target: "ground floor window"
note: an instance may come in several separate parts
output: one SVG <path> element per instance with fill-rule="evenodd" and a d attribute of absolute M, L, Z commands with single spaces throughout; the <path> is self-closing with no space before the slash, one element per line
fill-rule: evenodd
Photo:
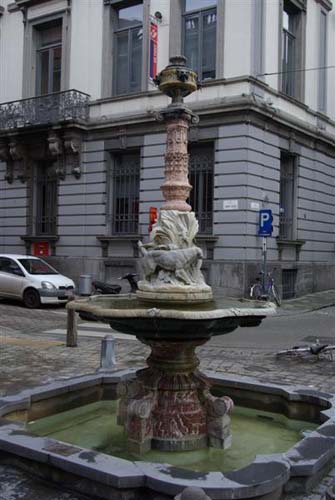
<path fill-rule="evenodd" d="M 192 186 L 189 202 L 193 209 L 199 222 L 199 234 L 212 234 L 213 230 L 213 189 L 214 167 L 214 145 L 191 145 L 189 149 L 189 170 L 190 172 L 189 179 Z"/>
<path fill-rule="evenodd" d="M 57 206 L 58 184 L 57 176 L 55 170 L 54 165 L 46 162 L 39 162 L 36 167 L 36 194 L 34 212 L 35 210 L 35 232 L 37 236 L 48 235 L 55 235 L 57 232 Z"/>
<path fill-rule="evenodd" d="M 290 240 L 294 239 L 294 221 L 295 189 L 295 171 L 296 157 L 285 152 L 281 152 L 280 180 L 280 199 L 279 222 L 279 238 L 282 240 Z"/>
<path fill-rule="evenodd" d="M 140 152 L 134 152 L 132 153 L 121 153 L 113 154 L 110 175 L 110 208 L 111 230 L 112 234 L 138 234 L 139 196 L 140 164 Z"/>

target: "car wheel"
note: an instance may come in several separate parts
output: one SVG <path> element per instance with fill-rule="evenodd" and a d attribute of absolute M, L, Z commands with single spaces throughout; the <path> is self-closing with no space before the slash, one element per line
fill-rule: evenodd
<path fill-rule="evenodd" d="M 37 290 L 36 290 L 32 288 L 28 288 L 30 289 L 25 290 L 23 297 L 23 301 L 26 307 L 29 308 L 37 308 L 41 305 L 40 296 Z"/>

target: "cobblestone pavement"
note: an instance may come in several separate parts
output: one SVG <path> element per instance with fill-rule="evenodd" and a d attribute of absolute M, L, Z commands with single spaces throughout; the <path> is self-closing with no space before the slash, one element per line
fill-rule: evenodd
<path fill-rule="evenodd" d="M 65 328 L 66 316 L 64 310 L 54 309 L 28 311 L 22 307 L 0 302 L 0 396 L 17 392 L 21 390 L 55 380 L 94 372 L 99 365 L 101 338 L 81 337 L 77 348 L 66 348 L 64 337 L 44 333 L 51 328 Z M 202 368 L 222 372 L 256 377 L 260 381 L 272 382 L 289 385 L 298 383 L 325 391 L 334 392 L 335 374 L 335 362 L 327 358 L 283 359 L 276 359 L 271 349 L 258 346 L 249 349 L 238 347 L 225 348 L 216 338 L 198 350 Z M 0 465 L 0 500 L 75 500 L 85 500 L 86 497 L 67 492 L 37 480 L 9 465 Z M 118 339 L 116 343 L 116 354 L 119 367 L 142 366 L 149 350 L 136 340 Z M 309 496 L 293 497 L 289 500 L 320 500 L 324 498 L 325 490 L 335 478 L 335 468 Z M 303 319 L 308 322 L 308 316 Z"/>

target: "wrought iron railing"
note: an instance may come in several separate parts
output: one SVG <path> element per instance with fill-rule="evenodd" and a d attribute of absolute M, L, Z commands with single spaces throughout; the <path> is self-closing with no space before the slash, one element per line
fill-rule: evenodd
<path fill-rule="evenodd" d="M 8 102 L 0 104 L 0 130 L 14 129 L 62 122 L 67 121 L 87 121 L 89 117 L 89 95 L 74 89 L 65 91 L 43 95 L 31 98 Z"/>

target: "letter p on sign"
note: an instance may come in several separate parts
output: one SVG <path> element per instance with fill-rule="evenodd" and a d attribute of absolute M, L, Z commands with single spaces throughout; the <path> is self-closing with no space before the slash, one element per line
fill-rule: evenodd
<path fill-rule="evenodd" d="M 273 231 L 272 221 L 273 221 L 272 211 L 269 209 L 259 210 L 259 220 L 258 235 L 263 236 L 271 236 Z"/>

